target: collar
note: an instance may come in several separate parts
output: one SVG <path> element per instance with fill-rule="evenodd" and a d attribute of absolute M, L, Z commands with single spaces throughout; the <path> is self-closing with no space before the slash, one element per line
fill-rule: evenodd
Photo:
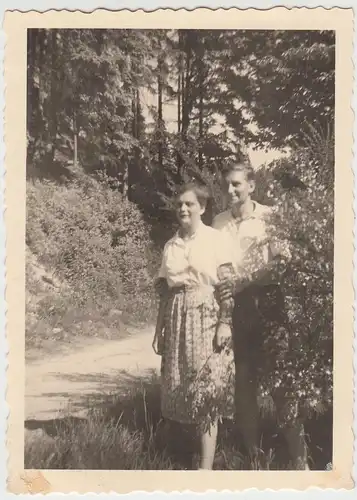
<path fill-rule="evenodd" d="M 242 217 L 239 216 L 235 217 L 233 213 L 232 209 L 230 209 L 231 218 L 236 222 L 241 222 L 241 221 L 253 218 L 257 218 L 261 217 L 264 212 L 264 206 L 253 200 L 252 201 L 253 205 L 253 208 L 252 212 Z"/>
<path fill-rule="evenodd" d="M 201 233 L 205 226 L 201 220 L 198 225 L 195 232 L 192 235 L 185 239 L 180 236 L 180 231 L 178 230 L 175 234 L 173 240 L 174 242 L 179 243 L 184 243 L 190 241 L 191 241 L 200 233 Z"/>

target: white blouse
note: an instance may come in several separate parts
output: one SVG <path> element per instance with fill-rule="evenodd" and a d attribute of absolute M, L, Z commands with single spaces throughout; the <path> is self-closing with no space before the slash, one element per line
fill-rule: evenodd
<path fill-rule="evenodd" d="M 218 281 L 217 271 L 220 265 L 227 263 L 233 264 L 233 247 L 229 237 L 218 230 L 205 225 L 201 222 L 194 235 L 189 238 L 184 240 L 177 232 L 166 244 L 164 248 L 161 266 L 159 273 L 159 277 L 166 279 L 170 287 L 185 285 L 205 285 L 214 286 Z"/>

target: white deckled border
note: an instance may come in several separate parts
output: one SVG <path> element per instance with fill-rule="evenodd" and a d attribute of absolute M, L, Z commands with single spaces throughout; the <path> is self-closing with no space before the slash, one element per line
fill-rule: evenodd
<path fill-rule="evenodd" d="M 353 117 L 351 105 L 353 78 L 352 52 L 353 16 L 351 9 L 295 8 L 276 7 L 270 10 L 246 9 L 212 10 L 205 8 L 193 11 L 162 9 L 152 12 L 122 10 L 117 12 L 98 10 L 92 13 L 62 11 L 34 12 L 6 12 L 4 27 L 7 36 L 5 54 L 6 107 L 5 111 L 6 177 L 6 206 L 5 220 L 7 232 L 7 337 L 10 350 L 9 355 L 7 402 L 10 408 L 7 442 L 9 453 L 9 490 L 14 493 L 27 493 L 29 483 L 37 484 L 40 493 L 41 485 L 50 492 L 110 492 L 127 493 L 135 491 L 185 491 L 204 492 L 210 490 L 276 489 L 291 488 L 302 490 L 309 487 L 328 488 L 351 488 L 353 484 L 351 476 L 353 443 L 352 423 L 353 387 L 352 345 L 353 337 L 353 209 L 352 141 Z M 333 470 L 326 472 L 294 472 L 216 471 L 212 472 L 184 471 L 42 471 L 42 480 L 36 471 L 24 471 L 24 376 L 25 280 L 24 264 L 25 250 L 26 86 L 26 28 L 144 28 L 249 29 L 336 29 L 336 164 L 335 203 L 335 297 L 334 394 L 334 433 Z"/>

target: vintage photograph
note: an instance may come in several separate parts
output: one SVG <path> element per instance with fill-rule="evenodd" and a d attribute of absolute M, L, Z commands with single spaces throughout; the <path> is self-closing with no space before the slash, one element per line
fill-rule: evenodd
<path fill-rule="evenodd" d="M 330 470 L 332 466 L 334 214 L 335 74 L 335 32 L 330 30 L 68 29 L 27 29 L 26 286 L 25 469 L 182 470 Z"/>
<path fill-rule="evenodd" d="M 351 9 L 288 9 L 280 7 L 272 9 L 117 11 L 98 10 L 89 14 L 68 11 L 12 12 L 5 17 L 6 49 L 5 61 L 6 267 L 7 408 L 8 490 L 13 493 L 206 492 L 321 488 L 352 489 L 353 426 L 353 108 L 353 15 Z"/>

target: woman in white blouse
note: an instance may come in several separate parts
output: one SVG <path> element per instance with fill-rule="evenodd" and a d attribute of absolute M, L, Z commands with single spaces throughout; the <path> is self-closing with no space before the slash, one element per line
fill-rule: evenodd
<path fill-rule="evenodd" d="M 156 353 L 162 355 L 162 371 L 161 408 L 163 417 L 177 422 L 196 424 L 200 432 L 201 444 L 200 469 L 211 469 L 213 465 L 219 419 L 223 417 L 232 417 L 234 413 L 234 364 L 231 346 L 231 328 L 232 302 L 230 298 L 219 304 L 216 298 L 215 288 L 223 274 L 233 272 L 232 265 L 231 245 L 225 244 L 223 235 L 219 231 L 205 225 L 201 221 L 209 196 L 207 189 L 193 182 L 182 187 L 176 199 L 176 212 L 181 229 L 165 244 L 159 277 L 167 286 L 167 290 L 161 297 L 153 347 Z"/>

